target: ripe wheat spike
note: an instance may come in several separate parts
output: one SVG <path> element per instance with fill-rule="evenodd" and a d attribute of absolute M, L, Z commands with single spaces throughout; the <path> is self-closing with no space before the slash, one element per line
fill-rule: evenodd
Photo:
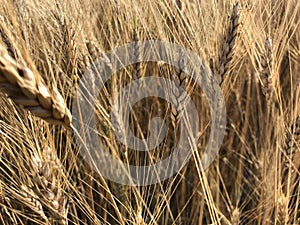
<path fill-rule="evenodd" d="M 219 80 L 220 78 L 220 84 L 222 84 L 225 78 L 229 71 L 232 61 L 234 54 L 235 54 L 236 42 L 238 35 L 238 30 L 240 26 L 240 11 L 239 4 L 235 3 L 232 10 L 229 27 L 227 33 L 224 38 L 223 42 L 221 45 L 221 49 L 217 63 L 216 68 L 216 74 L 218 78 Z"/>
<path fill-rule="evenodd" d="M 56 88 L 53 86 L 51 91 L 47 88 L 40 75 L 27 67 L 23 66 L 18 63 L 9 55 L 4 47 L 0 44 L 0 91 L 4 93 L 18 105 L 22 106 L 34 115 L 54 124 L 62 124 L 68 127 L 71 125 L 72 117 L 70 112 L 66 106 L 63 98 Z"/>

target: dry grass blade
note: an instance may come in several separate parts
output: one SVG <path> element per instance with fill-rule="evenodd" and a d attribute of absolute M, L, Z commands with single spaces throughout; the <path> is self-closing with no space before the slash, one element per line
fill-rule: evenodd
<path fill-rule="evenodd" d="M 5 48 L 0 44 L 0 90 L 3 92 L 17 104 L 22 106 L 26 109 L 30 111 L 35 115 L 51 123 L 58 124 L 62 124 L 68 127 L 71 125 L 71 114 L 66 106 L 63 98 L 60 94 L 55 87 L 52 87 L 52 94 L 45 85 L 40 77 L 27 67 L 24 67 L 19 64 L 12 58 L 8 54 Z"/>

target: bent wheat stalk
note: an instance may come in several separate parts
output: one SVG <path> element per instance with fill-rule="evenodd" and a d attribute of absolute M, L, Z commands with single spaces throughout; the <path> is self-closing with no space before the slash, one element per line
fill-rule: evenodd
<path fill-rule="evenodd" d="M 62 124 L 70 128 L 72 118 L 71 114 L 66 105 L 63 98 L 55 87 L 52 87 L 52 92 L 50 92 L 39 75 L 28 68 L 20 65 L 9 55 L 4 47 L 0 43 L 0 91 L 4 93 L 17 104 L 22 106 L 34 115 L 54 124 Z"/>

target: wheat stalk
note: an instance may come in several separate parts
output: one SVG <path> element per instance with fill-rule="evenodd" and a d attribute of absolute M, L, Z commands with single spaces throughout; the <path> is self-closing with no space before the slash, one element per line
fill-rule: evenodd
<path fill-rule="evenodd" d="M 41 77 L 37 72 L 33 71 L 27 67 L 23 66 L 18 63 L 9 55 L 4 47 L 0 44 L 0 91 L 4 93 L 17 104 L 22 106 L 34 115 L 54 124 L 62 124 L 70 128 L 72 118 L 71 114 L 66 105 L 63 98 L 54 85 L 52 88 L 52 92 L 50 92 L 44 83 Z"/>
<path fill-rule="evenodd" d="M 231 223 L 232 225 L 236 225 L 240 224 L 240 212 L 238 208 L 237 207 L 232 211 L 231 218 Z"/>

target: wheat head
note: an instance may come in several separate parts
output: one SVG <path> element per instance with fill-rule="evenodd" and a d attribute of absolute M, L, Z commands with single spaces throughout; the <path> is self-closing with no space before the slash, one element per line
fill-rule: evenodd
<path fill-rule="evenodd" d="M 5 48 L 0 44 L 0 91 L 4 93 L 17 104 L 22 106 L 34 115 L 54 124 L 62 124 L 70 128 L 72 118 L 71 114 L 66 105 L 63 98 L 54 85 L 51 91 L 47 88 L 40 75 L 27 67 L 23 66 L 15 61 L 7 52 Z"/>

